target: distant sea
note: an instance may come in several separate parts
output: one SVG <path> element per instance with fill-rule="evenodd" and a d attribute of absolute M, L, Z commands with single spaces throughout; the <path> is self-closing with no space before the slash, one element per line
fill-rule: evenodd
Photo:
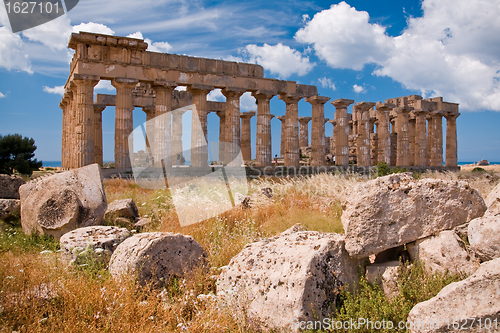
<path fill-rule="evenodd" d="M 61 161 L 43 161 L 43 167 L 61 167 Z M 458 165 L 461 165 L 474 164 L 478 162 L 458 162 Z M 490 162 L 490 164 L 500 164 L 500 162 Z"/>

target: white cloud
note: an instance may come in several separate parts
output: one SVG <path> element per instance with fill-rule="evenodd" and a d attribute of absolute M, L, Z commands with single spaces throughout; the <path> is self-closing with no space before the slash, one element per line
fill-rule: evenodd
<path fill-rule="evenodd" d="M 332 90 L 336 90 L 336 86 L 335 85 L 330 78 L 323 77 L 323 78 L 318 79 L 319 84 L 324 88 L 331 88 Z"/>
<path fill-rule="evenodd" d="M 207 99 L 208 101 L 225 102 L 225 96 L 222 94 L 221 89 L 214 89 L 207 95 Z"/>
<path fill-rule="evenodd" d="M 246 92 L 241 96 L 240 101 L 240 109 L 243 111 L 250 111 L 255 110 L 257 109 L 256 100 L 251 94 L 251 92 Z"/>
<path fill-rule="evenodd" d="M 22 31 L 22 35 L 32 42 L 38 42 L 54 50 L 66 50 L 72 30 L 69 18 L 65 15 L 41 25 Z"/>
<path fill-rule="evenodd" d="M 252 44 L 246 46 L 242 52 L 249 60 L 249 62 L 256 63 L 275 74 L 279 75 L 280 78 L 288 78 L 291 74 L 305 75 L 311 71 L 315 64 L 311 63 L 308 57 L 304 57 L 300 52 L 280 43 L 274 46 L 266 44 L 259 46 Z"/>
<path fill-rule="evenodd" d="M 13 34 L 8 28 L 4 27 L 0 27 L 0 68 L 4 68 L 8 70 L 17 70 L 24 71 L 29 73 L 33 73 L 31 69 L 29 58 L 24 50 L 24 45 L 21 38 L 18 34 Z"/>
<path fill-rule="evenodd" d="M 112 85 L 110 80 L 100 80 L 96 86 L 95 85 L 94 90 L 107 90 L 114 91 L 115 89 Z"/>
<path fill-rule="evenodd" d="M 354 92 L 358 93 L 362 93 L 366 92 L 366 90 L 363 86 L 359 86 L 356 84 L 354 84 L 353 87 Z"/>
<path fill-rule="evenodd" d="M 111 29 L 103 24 L 91 22 L 87 23 L 82 23 L 73 27 L 72 30 L 75 34 L 81 31 L 95 33 L 111 35 L 113 35 L 116 33 Z"/>
<path fill-rule="evenodd" d="M 361 70 L 365 64 L 373 62 L 377 63 L 387 58 L 386 52 L 390 50 L 391 46 L 391 40 L 385 33 L 385 28 L 379 25 L 369 23 L 369 16 L 367 12 L 362 11 L 358 11 L 344 2 L 331 6 L 331 8 L 318 13 L 311 20 L 307 22 L 306 26 L 298 31 L 295 36 L 296 40 L 303 43 L 313 44 L 315 51 L 319 58 L 327 62 L 331 67 L 340 68 L 349 68 L 357 70 Z"/>
<path fill-rule="evenodd" d="M 7 96 L 1 92 L 0 93 L 0 98 L 4 98 Z"/>
<path fill-rule="evenodd" d="M 138 31 L 134 33 L 127 36 L 127 37 L 139 39 L 143 39 L 147 44 L 148 42 L 148 51 L 152 52 L 167 53 L 171 51 L 172 47 L 168 42 L 154 42 L 150 39 L 148 38 L 144 38 L 142 32 Z"/>
<path fill-rule="evenodd" d="M 187 89 L 187 87 L 185 86 L 178 86 L 174 89 L 180 91 L 186 91 Z"/>
<path fill-rule="evenodd" d="M 50 87 L 44 86 L 43 89 L 46 92 L 51 94 L 55 94 L 64 95 L 65 89 L 64 91 L 64 86 L 56 86 L 52 88 Z"/>
<path fill-rule="evenodd" d="M 374 71 L 374 75 L 387 76 L 402 83 L 406 88 L 420 91 L 423 96 L 436 95 L 444 96 L 445 100 L 460 103 L 462 109 L 474 110 L 485 109 L 500 111 L 500 20 L 500 7 L 498 1 L 480 0 L 475 1 L 463 0 L 424 0 L 422 3 L 423 17 L 408 18 L 408 26 L 399 37 L 390 37 L 385 34 L 385 27 L 370 23 L 368 13 L 358 11 L 343 2 L 319 13 L 301 29 L 297 33 L 295 37 L 298 41 L 312 44 L 317 55 L 332 67 L 359 70 L 369 63 L 376 63 L 379 67 Z"/>

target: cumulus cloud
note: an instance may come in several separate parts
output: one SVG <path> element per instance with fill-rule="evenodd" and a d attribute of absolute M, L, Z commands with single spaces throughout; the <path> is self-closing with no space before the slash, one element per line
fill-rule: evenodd
<path fill-rule="evenodd" d="M 330 78 L 323 77 L 323 78 L 318 79 L 319 84 L 324 88 L 331 88 L 332 90 L 336 90 L 336 86 L 335 85 Z"/>
<path fill-rule="evenodd" d="M 148 48 L 147 50 L 152 52 L 167 53 L 172 49 L 172 46 L 167 42 L 154 42 L 150 39 L 148 38 L 144 38 L 142 33 L 139 31 L 134 33 L 127 36 L 127 37 L 139 39 L 143 39 L 147 44 L 148 42 Z"/>
<path fill-rule="evenodd" d="M 460 103 L 462 109 L 474 110 L 485 109 L 500 111 L 500 20 L 500 7 L 496 1 L 480 0 L 475 1 L 463 0 L 425 0 L 421 3 L 423 11 L 423 17 L 409 18 L 407 27 L 400 36 L 390 37 L 385 33 L 385 28 L 377 24 L 370 23 L 368 13 L 359 11 L 343 2 L 315 15 L 295 36 L 298 41 L 312 45 L 317 56 L 333 68 L 347 68 L 359 70 L 369 63 L 378 65 L 374 75 L 387 76 L 402 83 L 406 88 L 420 91 L 424 96 L 441 95 L 447 100 Z"/>
<path fill-rule="evenodd" d="M 41 25 L 22 31 L 22 35 L 32 42 L 37 42 L 49 47 L 51 50 L 66 50 L 72 30 L 69 18 L 65 15 L 53 20 Z"/>
<path fill-rule="evenodd" d="M 55 94 L 64 95 L 65 89 L 64 91 L 64 86 L 58 86 L 52 87 L 52 88 L 47 86 L 43 86 L 43 91 L 44 91 L 51 94 Z"/>
<path fill-rule="evenodd" d="M 1 92 L 0 93 L 0 98 L 4 98 L 7 96 Z"/>
<path fill-rule="evenodd" d="M 114 35 L 115 33 L 112 29 L 103 24 L 91 22 L 87 23 L 82 23 L 73 27 L 71 32 L 77 33 L 81 31 L 95 33 L 111 35 Z"/>
<path fill-rule="evenodd" d="M 94 87 L 94 90 L 107 90 L 114 91 L 115 89 L 112 85 L 110 80 L 100 80 L 98 84 Z"/>
<path fill-rule="evenodd" d="M 29 73 L 33 73 L 28 56 L 25 52 L 23 42 L 21 38 L 18 34 L 13 34 L 8 28 L 4 27 L 0 27 L 0 68 L 4 68 L 8 70 L 17 70 L 24 71 Z"/>
<path fill-rule="evenodd" d="M 240 101 L 240 109 L 243 111 L 250 111 L 255 110 L 257 109 L 256 100 L 251 94 L 250 92 L 246 92 L 241 96 Z"/>
<path fill-rule="evenodd" d="M 357 93 L 362 93 L 366 92 L 366 89 L 362 86 L 360 86 L 356 84 L 354 84 L 353 87 L 354 92 Z"/>
<path fill-rule="evenodd" d="M 221 89 L 215 89 L 211 91 L 210 92 L 207 96 L 207 100 L 210 101 L 221 102 L 225 101 L 225 96 L 222 94 Z"/>
<path fill-rule="evenodd" d="M 287 78 L 293 74 L 297 74 L 301 76 L 305 75 L 311 71 L 314 66 L 310 61 L 309 57 L 305 57 L 298 51 L 280 43 L 274 46 L 266 44 L 262 46 L 258 46 L 254 44 L 248 45 L 245 48 L 242 52 L 244 56 L 246 56 L 250 62 L 259 64 L 272 73 L 279 75 L 280 78 Z"/>

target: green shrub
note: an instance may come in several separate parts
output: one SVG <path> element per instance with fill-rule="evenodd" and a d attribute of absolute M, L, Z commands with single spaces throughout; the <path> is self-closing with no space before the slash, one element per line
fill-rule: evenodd
<path fill-rule="evenodd" d="M 476 167 L 471 171 L 474 172 L 486 172 L 486 170 L 480 167 Z"/>

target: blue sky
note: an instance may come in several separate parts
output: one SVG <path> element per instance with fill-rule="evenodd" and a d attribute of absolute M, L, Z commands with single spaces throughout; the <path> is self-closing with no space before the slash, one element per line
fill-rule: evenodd
<path fill-rule="evenodd" d="M 262 1 L 240 2 L 236 1 L 122 0 L 82 0 L 68 14 L 46 24 L 12 35 L 4 6 L 0 4 L 0 134 L 18 133 L 34 138 L 38 146 L 36 157 L 40 160 L 60 160 L 62 111 L 58 107 L 63 86 L 69 74 L 69 63 L 72 53 L 67 47 L 70 32 L 80 30 L 146 38 L 151 50 L 204 57 L 259 63 L 264 67 L 266 77 L 284 79 L 316 85 L 320 94 L 334 99 L 347 98 L 357 101 L 383 101 L 388 98 L 417 94 L 427 97 L 443 96 L 446 101 L 460 103 L 461 115 L 458 119 L 459 161 L 500 160 L 500 0 L 353 1 Z M 113 160 L 114 109 L 108 107 L 103 114 L 104 160 Z M 273 154 L 279 154 L 280 120 L 272 119 Z M 209 114 L 209 141 L 218 140 L 218 116 Z M 284 115 L 285 104 L 276 97 L 271 102 L 272 114 Z M 255 109 L 255 104 L 248 94 L 241 99 L 242 111 Z M 310 116 L 311 106 L 302 100 L 299 105 L 299 116 Z M 133 122 L 137 126 L 146 120 L 143 110 L 135 109 Z M 103 82 L 95 89 L 97 93 L 115 93 L 109 83 Z M 325 116 L 332 119 L 335 109 L 329 102 L 325 107 Z M 215 90 L 209 97 L 214 100 L 224 100 Z M 254 116 L 252 123 L 254 145 L 256 121 Z M 327 124 L 327 135 L 332 135 L 332 126 Z"/>

